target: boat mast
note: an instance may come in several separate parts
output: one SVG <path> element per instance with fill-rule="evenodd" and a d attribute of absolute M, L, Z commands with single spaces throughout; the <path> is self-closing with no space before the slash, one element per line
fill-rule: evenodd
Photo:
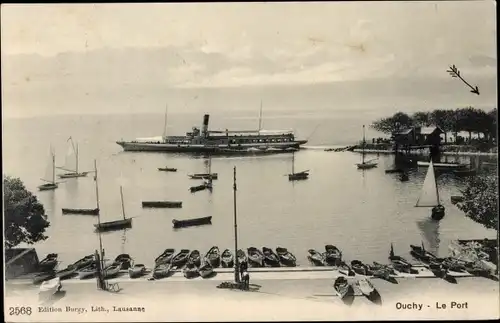
<path fill-rule="evenodd" d="M 363 125 L 363 134 L 362 151 L 362 164 L 366 163 L 365 162 L 365 146 L 366 142 L 365 137 L 365 125 Z"/>
<path fill-rule="evenodd" d="M 293 151 L 292 154 L 292 175 L 295 174 L 294 169 L 294 165 L 295 159 L 294 155 L 295 157 L 295 151 Z"/>
<path fill-rule="evenodd" d="M 122 207 L 122 211 L 123 219 L 126 220 L 125 211 L 123 197 L 123 193 L 122 186 L 120 186 L 121 203 Z"/>
<path fill-rule="evenodd" d="M 100 259 L 101 265 L 100 263 L 101 274 L 102 276 L 102 272 L 104 269 L 104 253 L 102 244 L 102 240 L 100 230 L 99 230 L 101 222 L 100 221 L 100 212 L 98 212 L 98 234 L 100 250 Z M 94 168 L 95 174 L 94 179 L 96 183 L 96 200 L 98 211 L 99 209 L 99 205 L 98 186 L 97 177 L 98 173 L 97 171 L 96 160 L 94 160 Z"/>
<path fill-rule="evenodd" d="M 76 158 L 76 172 L 78 175 L 78 165 L 79 155 L 79 151 L 78 142 L 76 145 L 76 154 L 75 152 Z"/>
<path fill-rule="evenodd" d="M 164 124 L 163 139 L 165 140 L 167 133 L 167 117 L 168 107 L 168 103 L 166 106 L 164 120 Z"/>
<path fill-rule="evenodd" d="M 56 183 L 55 174 L 55 155 L 53 151 L 52 153 L 52 169 L 53 167 L 52 174 L 52 184 L 55 184 Z"/>
<path fill-rule="evenodd" d="M 234 166 L 233 181 L 233 195 L 234 217 L 234 235 L 235 247 L 234 251 L 235 263 L 235 268 L 234 272 L 235 276 L 235 282 L 238 283 L 240 282 L 239 269 L 239 261 L 237 251 L 238 251 L 237 224 L 237 214 L 236 193 L 237 189 L 236 178 L 236 166 Z"/>
<path fill-rule="evenodd" d="M 259 134 L 260 136 L 260 132 L 262 129 L 262 98 L 261 101 L 260 107 L 259 122 L 259 126 L 258 131 L 259 129 Z"/>

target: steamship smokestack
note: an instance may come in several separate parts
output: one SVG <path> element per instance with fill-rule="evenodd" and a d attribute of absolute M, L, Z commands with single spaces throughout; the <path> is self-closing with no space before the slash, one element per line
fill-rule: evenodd
<path fill-rule="evenodd" d="M 207 114 L 205 114 L 203 120 L 202 133 L 204 137 L 205 135 L 205 138 L 208 134 L 209 115 Z"/>

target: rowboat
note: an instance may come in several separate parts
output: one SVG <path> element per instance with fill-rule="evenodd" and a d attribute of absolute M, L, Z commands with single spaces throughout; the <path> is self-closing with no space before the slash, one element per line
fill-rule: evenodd
<path fill-rule="evenodd" d="M 208 183 L 204 183 L 199 185 L 190 187 L 191 194 L 192 193 L 193 193 L 203 190 L 211 188 L 211 184 L 210 186 Z"/>
<path fill-rule="evenodd" d="M 328 265 L 334 266 L 338 264 L 342 259 L 342 254 L 341 252 L 336 246 L 332 245 L 325 245 L 324 262 Z"/>
<path fill-rule="evenodd" d="M 285 266 L 291 267 L 295 267 L 296 265 L 296 258 L 292 253 L 287 250 L 287 248 L 281 247 L 277 247 L 276 249 L 276 253 L 278 256 L 281 263 Z"/>
<path fill-rule="evenodd" d="M 338 266 L 338 271 L 342 274 L 348 276 L 355 276 L 355 272 L 353 271 L 349 265 L 342 261 Z"/>
<path fill-rule="evenodd" d="M 78 271 L 78 275 L 79 279 L 83 279 L 92 277 L 96 274 L 97 268 L 97 264 L 95 263 L 92 264 L 79 270 Z"/>
<path fill-rule="evenodd" d="M 122 186 L 120 186 L 120 192 L 122 209 L 122 213 L 123 219 L 113 221 L 105 222 L 100 222 L 100 217 L 98 223 L 94 225 L 96 229 L 96 230 L 100 231 L 117 230 L 126 228 L 130 228 L 132 225 L 132 218 L 126 218 L 126 217 L 123 198 L 123 193 Z"/>
<path fill-rule="evenodd" d="M 51 272 L 46 272 L 38 274 L 33 277 L 33 284 L 36 285 L 48 280 L 52 279 L 56 277 L 56 275 L 55 271 L 49 271 Z"/>
<path fill-rule="evenodd" d="M 220 266 L 221 261 L 221 257 L 219 249 L 217 246 L 213 246 L 207 253 L 204 258 L 206 263 L 207 262 L 211 264 L 210 265 L 214 268 L 216 268 Z"/>
<path fill-rule="evenodd" d="M 73 265 L 70 265 L 64 269 L 61 270 L 56 272 L 55 276 L 60 278 L 61 280 L 70 278 L 76 274 L 76 272 L 78 269 L 77 267 Z"/>
<path fill-rule="evenodd" d="M 105 279 L 115 277 L 119 273 L 121 264 L 117 263 L 113 263 L 113 264 L 105 268 L 103 272 L 103 276 Z"/>
<path fill-rule="evenodd" d="M 193 264 L 188 262 L 188 263 L 183 270 L 183 274 L 185 278 L 189 278 L 188 279 L 197 277 L 199 275 L 198 268 Z"/>
<path fill-rule="evenodd" d="M 368 276 L 372 275 L 372 272 L 369 267 L 358 260 L 352 260 L 351 263 L 351 267 L 356 274 Z"/>
<path fill-rule="evenodd" d="M 229 249 L 225 249 L 222 253 L 221 256 L 221 263 L 223 268 L 232 268 L 234 265 L 234 257 L 232 253 Z"/>
<path fill-rule="evenodd" d="M 200 253 L 198 250 L 194 250 L 192 251 L 191 251 L 188 257 L 187 264 L 188 265 L 192 264 L 193 265 L 197 267 L 199 267 L 201 264 L 201 260 Z"/>
<path fill-rule="evenodd" d="M 120 265 L 120 270 L 125 270 L 133 266 L 133 260 L 130 256 L 129 254 L 121 254 L 115 258 L 115 263 L 121 264 Z"/>
<path fill-rule="evenodd" d="M 89 256 L 85 256 L 74 263 L 73 266 L 77 268 L 77 270 L 83 268 L 87 267 L 93 263 L 95 263 L 95 260 L 94 255 L 87 255 Z"/>
<path fill-rule="evenodd" d="M 175 252 L 175 249 L 171 248 L 168 248 L 158 257 L 155 259 L 155 264 L 157 265 L 162 264 L 166 264 L 170 263 Z"/>
<path fill-rule="evenodd" d="M 99 213 L 99 209 L 97 208 L 87 208 L 82 209 L 70 208 L 62 208 L 62 214 L 71 214 L 90 215 L 98 215 Z"/>
<path fill-rule="evenodd" d="M 247 250 L 249 265 L 253 267 L 263 267 L 264 263 L 264 256 L 262 252 L 258 249 L 254 247 L 249 247 Z"/>
<path fill-rule="evenodd" d="M 374 262 L 374 266 L 369 266 L 369 268 L 372 272 L 373 277 L 379 278 L 395 284 L 398 284 L 397 280 L 393 277 L 390 275 L 396 275 L 394 269 L 386 265 L 382 265 L 378 263 Z"/>
<path fill-rule="evenodd" d="M 172 220 L 173 226 L 175 228 L 179 228 L 193 226 L 204 225 L 211 224 L 211 222 L 212 216 L 208 216 L 206 217 L 196 218 L 184 220 L 175 220 L 177 219 Z"/>
<path fill-rule="evenodd" d="M 238 249 L 237 252 L 238 261 L 240 264 L 244 262 L 247 262 L 248 260 L 248 258 L 246 254 L 242 249 Z"/>
<path fill-rule="evenodd" d="M 308 259 L 313 265 L 318 266 L 324 266 L 324 256 L 320 253 L 317 251 L 313 249 L 309 249 L 308 251 L 308 255 L 307 257 Z"/>
<path fill-rule="evenodd" d="M 436 168 L 455 169 L 461 169 L 466 167 L 469 165 L 457 163 L 433 163 L 433 166 Z M 417 166 L 424 167 L 429 167 L 431 164 L 431 162 L 419 161 L 417 161 Z"/>
<path fill-rule="evenodd" d="M 207 278 L 213 275 L 214 271 L 212 266 L 208 262 L 204 262 L 204 263 L 199 269 L 199 273 L 202 278 Z"/>
<path fill-rule="evenodd" d="M 354 294 L 354 290 L 353 288 L 345 277 L 341 276 L 340 276 L 335 279 L 333 286 L 336 292 L 336 293 L 346 305 L 352 305 L 355 296 Z"/>
<path fill-rule="evenodd" d="M 374 303 L 381 305 L 382 303 L 380 295 L 371 282 L 371 281 L 365 278 L 362 278 L 355 283 L 358 288 L 361 292 L 364 295 L 371 301 Z"/>
<path fill-rule="evenodd" d="M 187 175 L 192 179 L 202 179 L 213 180 L 217 180 L 218 178 L 218 173 L 196 173 L 198 174 L 193 174 Z"/>
<path fill-rule="evenodd" d="M 172 172 L 176 172 L 177 170 L 177 168 L 161 167 L 159 167 L 158 170 L 159 171 Z"/>
<path fill-rule="evenodd" d="M 466 272 L 466 269 L 465 264 L 462 263 L 456 259 L 449 257 L 443 259 L 442 265 L 446 268 L 451 271 L 458 272 Z"/>
<path fill-rule="evenodd" d="M 42 260 L 38 263 L 38 271 L 43 272 L 52 271 L 57 266 L 58 262 L 58 255 L 54 253 L 50 253 Z"/>
<path fill-rule="evenodd" d="M 414 258 L 423 262 L 429 263 L 432 260 L 436 260 L 437 256 L 425 250 L 425 248 L 422 243 L 422 246 L 420 246 L 410 245 L 411 249 L 410 253 Z"/>
<path fill-rule="evenodd" d="M 262 249 L 264 256 L 264 264 L 268 266 L 275 267 L 279 267 L 280 265 L 280 261 L 278 256 L 274 252 L 271 248 L 263 247 Z"/>
<path fill-rule="evenodd" d="M 142 207 L 145 208 L 182 208 L 182 201 L 143 201 L 142 203 Z"/>
<path fill-rule="evenodd" d="M 153 271 L 153 278 L 158 279 L 168 277 L 172 272 L 172 265 L 168 264 L 160 264 L 156 266 Z"/>
<path fill-rule="evenodd" d="M 144 264 L 135 264 L 135 265 L 131 267 L 128 269 L 129 277 L 132 278 L 136 278 L 141 276 L 145 274 L 146 268 Z"/>
<path fill-rule="evenodd" d="M 181 267 L 185 265 L 188 259 L 190 252 L 190 250 L 188 249 L 181 249 L 181 251 L 174 256 L 171 261 L 171 265 L 177 267 Z"/>

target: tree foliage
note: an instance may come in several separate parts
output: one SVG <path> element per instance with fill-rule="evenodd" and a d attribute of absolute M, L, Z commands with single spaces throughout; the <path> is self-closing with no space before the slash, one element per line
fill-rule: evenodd
<path fill-rule="evenodd" d="M 44 235 L 45 230 L 50 224 L 46 218 L 45 211 L 43 206 L 32 193 L 27 190 L 22 182 L 19 178 L 12 178 L 5 175 L 3 179 L 4 189 L 4 222 L 5 248 L 11 248 L 23 242 L 31 244 L 47 239 L 47 236 Z"/>
<path fill-rule="evenodd" d="M 466 216 L 490 229 L 494 229 L 498 230 L 498 205 L 497 201 L 498 195 L 498 178 L 495 174 L 494 176 L 475 176 L 467 180 L 466 187 L 462 191 L 464 201 L 457 204 L 458 208 L 464 212 Z"/>
<path fill-rule="evenodd" d="M 430 112 L 417 112 L 410 116 L 402 112 L 396 112 L 393 116 L 380 119 L 372 123 L 371 127 L 383 133 L 389 134 L 395 131 L 416 126 L 439 126 L 445 133 L 445 142 L 447 139 L 446 133 L 453 132 L 456 136 L 458 132 L 464 131 L 469 133 L 469 140 L 472 136 L 472 133 L 483 134 L 484 138 L 489 139 L 497 138 L 497 109 L 495 108 L 489 112 L 471 107 L 466 107 L 453 110 L 437 109 Z"/>
<path fill-rule="evenodd" d="M 383 133 L 390 134 L 393 132 L 407 128 L 412 127 L 413 125 L 413 120 L 408 114 L 401 112 L 397 112 L 392 117 L 382 118 L 372 123 L 371 127 L 378 131 Z"/>

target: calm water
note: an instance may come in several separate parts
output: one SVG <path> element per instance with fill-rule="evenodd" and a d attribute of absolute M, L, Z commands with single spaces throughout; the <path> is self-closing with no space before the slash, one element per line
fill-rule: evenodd
<path fill-rule="evenodd" d="M 392 241 L 397 253 L 407 256 L 410 243 L 419 244 L 422 240 L 430 250 L 446 256 L 449 241 L 458 238 L 495 238 L 495 233 L 468 219 L 450 202 L 450 196 L 459 193 L 460 181 L 451 175 L 443 175 L 438 178 L 442 200 L 447 210 L 446 217 L 437 225 L 429 220 L 430 209 L 414 207 L 426 170 L 417 168 L 410 174 L 410 182 L 400 183 L 397 174 L 385 174 L 384 170 L 393 167 L 393 156 L 380 156 L 378 168 L 362 172 L 354 166 L 360 159 L 360 154 L 325 152 L 320 149 L 308 149 L 296 153 L 296 169 L 311 169 L 309 181 L 291 183 L 284 175 L 291 171 L 291 155 L 227 158 L 212 158 L 212 171 L 220 173 L 212 193 L 205 191 L 192 194 L 187 189 L 198 182 L 188 179 L 187 173 L 207 171 L 207 159 L 159 153 L 125 153 L 113 142 L 117 139 L 162 134 L 163 115 L 138 115 L 134 116 L 106 116 L 60 117 L 6 121 L 4 125 L 4 168 L 6 174 L 21 178 L 45 206 L 51 225 L 47 232 L 49 239 L 35 246 L 40 256 L 50 252 L 58 253 L 65 266 L 98 248 L 98 238 L 93 227 L 98 217 L 61 214 L 61 207 L 95 207 L 95 189 L 92 177 L 68 180 L 52 192 L 37 192 L 36 188 L 44 172 L 50 143 L 55 147 L 58 161 L 62 163 L 69 135 L 80 143 L 81 170 L 91 170 L 94 157 L 98 162 L 101 217 L 104 222 L 122 217 L 119 186 L 123 186 L 126 215 L 133 218 L 133 229 L 102 234 L 106 255 L 113 257 L 120 253 L 129 253 L 139 262 L 150 265 L 165 248 L 190 248 L 206 252 L 213 244 L 222 248 L 234 248 L 233 233 L 233 204 L 232 177 L 233 167 L 237 166 L 238 188 L 237 196 L 239 247 L 285 246 L 297 256 L 300 264 L 306 265 L 307 249 L 313 248 L 323 251 L 324 244 L 333 244 L 342 249 L 347 260 L 384 261 Z M 294 128 L 304 137 L 309 137 L 311 145 L 348 144 L 360 139 L 361 125 L 375 119 L 372 114 L 347 114 L 342 119 L 333 115 L 300 113 L 286 116 L 280 119 L 271 117 L 264 119 L 264 128 Z M 212 116 L 213 128 L 256 128 L 255 115 Z M 201 123 L 201 115 L 169 115 L 169 134 L 182 133 Z M 213 216 L 212 225 L 173 230 L 171 220 L 207 216 Z M 141 200 L 183 200 L 183 209 L 142 209 Z M 177 173 L 158 172 L 156 168 L 166 165 L 179 168 Z M 369 132 L 368 137 L 379 134 Z"/>

